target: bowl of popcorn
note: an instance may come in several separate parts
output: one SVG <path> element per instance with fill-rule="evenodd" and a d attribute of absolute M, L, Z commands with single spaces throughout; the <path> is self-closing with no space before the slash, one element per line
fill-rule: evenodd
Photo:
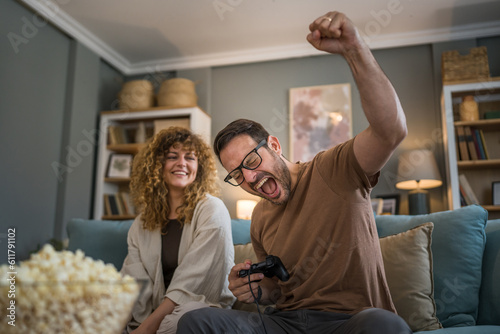
<path fill-rule="evenodd" d="M 141 289 L 141 283 L 129 276 L 122 276 L 113 265 L 104 263 L 85 256 L 83 252 L 57 251 L 50 245 L 46 245 L 40 251 L 18 265 L 0 265 L 0 333 L 102 333 L 117 334 L 122 332 L 129 320 L 132 309 Z"/>

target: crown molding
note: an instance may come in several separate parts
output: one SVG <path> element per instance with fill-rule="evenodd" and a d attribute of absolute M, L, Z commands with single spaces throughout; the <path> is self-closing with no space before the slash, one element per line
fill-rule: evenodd
<path fill-rule="evenodd" d="M 65 33 L 84 45 L 122 72 L 127 73 L 131 65 L 130 62 L 98 37 L 65 12 L 58 4 L 52 2 L 40 0 L 19 0 L 34 10 L 36 14 L 40 15 L 50 22 Z"/>
<path fill-rule="evenodd" d="M 312 56 L 325 54 L 315 49 L 307 43 L 294 44 L 275 47 L 243 50 L 194 56 L 188 56 L 155 60 L 144 62 L 132 63 L 66 13 L 63 9 L 51 2 L 40 0 L 20 0 L 70 36 L 87 47 L 113 66 L 126 75 L 153 73 L 161 71 L 171 71 L 207 67 L 223 66 Z M 397 34 L 382 34 L 375 36 L 364 36 L 370 48 L 377 49 L 425 44 L 465 39 L 500 35 L 500 21 L 452 27 Z"/>

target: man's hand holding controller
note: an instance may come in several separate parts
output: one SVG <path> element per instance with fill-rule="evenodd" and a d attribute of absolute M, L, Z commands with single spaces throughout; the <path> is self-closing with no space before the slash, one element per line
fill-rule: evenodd
<path fill-rule="evenodd" d="M 272 255 L 268 255 L 265 261 L 259 263 L 253 264 L 248 260 L 233 267 L 229 276 L 229 288 L 239 301 L 247 303 L 251 303 L 255 301 L 254 296 L 259 296 L 259 285 L 263 288 L 262 293 L 264 301 L 268 300 L 267 296 L 267 292 L 271 290 L 279 289 L 276 281 L 268 278 L 276 277 L 283 281 L 287 281 L 289 278 L 289 274 L 279 258 Z"/>

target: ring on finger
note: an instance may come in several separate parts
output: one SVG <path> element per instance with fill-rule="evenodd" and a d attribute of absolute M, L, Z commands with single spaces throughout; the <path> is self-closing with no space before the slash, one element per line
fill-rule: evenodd
<path fill-rule="evenodd" d="M 325 16 L 322 18 L 325 19 L 329 21 L 330 22 L 332 22 L 332 18 Z"/>

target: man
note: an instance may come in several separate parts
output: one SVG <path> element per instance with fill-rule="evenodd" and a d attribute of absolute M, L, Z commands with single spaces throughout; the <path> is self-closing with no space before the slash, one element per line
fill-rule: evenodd
<path fill-rule="evenodd" d="M 370 191 L 377 182 L 381 169 L 406 135 L 406 120 L 395 90 L 380 68 L 352 22 L 343 13 L 331 12 L 315 20 L 310 26 L 309 42 L 319 50 L 342 55 L 350 66 L 359 90 L 364 111 L 370 125 L 353 139 L 319 154 L 309 163 L 291 163 L 284 158 L 278 139 L 270 135 L 260 124 L 247 120 L 236 120 L 216 135 L 214 149 L 224 167 L 229 173 L 224 180 L 264 199 L 257 205 L 252 216 L 251 238 L 258 260 L 262 261 L 270 254 L 280 257 L 291 278 L 285 282 L 255 274 L 250 277 L 238 277 L 239 270 L 250 268 L 250 261 L 234 265 L 229 275 L 229 287 L 239 301 L 253 303 L 261 288 L 261 303 L 276 304 L 276 309 L 266 310 L 261 322 L 241 311 L 207 309 L 188 313 L 180 320 L 179 333 L 261 333 L 264 329 L 271 333 L 412 333 L 407 325 L 395 312 L 385 277 L 378 236 L 370 202 Z"/>

